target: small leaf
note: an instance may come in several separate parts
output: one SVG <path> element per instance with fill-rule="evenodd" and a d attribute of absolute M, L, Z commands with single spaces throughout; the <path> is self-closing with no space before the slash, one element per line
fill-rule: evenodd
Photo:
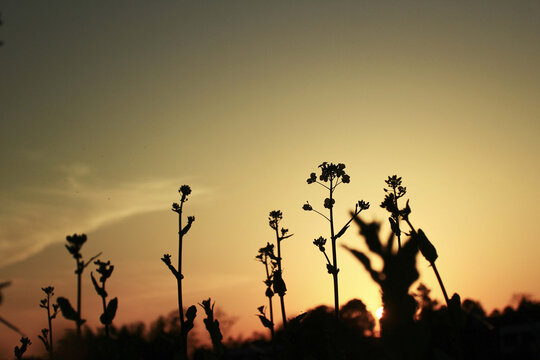
<path fill-rule="evenodd" d="M 346 231 L 349 227 L 349 225 L 348 225 L 346 226 L 345 226 L 340 230 L 338 234 L 334 236 L 334 240 L 335 240 L 341 237 Z"/>
<path fill-rule="evenodd" d="M 273 323 L 268 319 L 265 317 L 261 315 L 257 315 L 259 318 L 263 326 L 270 329 L 273 327 Z"/>
<path fill-rule="evenodd" d="M 107 292 L 101 287 L 99 285 L 94 277 L 92 271 L 91 274 L 91 279 L 96 291 L 99 296 L 103 297 L 107 297 Z"/>
<path fill-rule="evenodd" d="M 373 280 L 378 283 L 380 284 L 381 282 L 381 277 L 379 273 L 372 268 L 370 259 L 363 253 L 357 250 L 349 248 L 345 246 L 344 247 L 352 253 L 362 264 L 370 274 Z"/>
<path fill-rule="evenodd" d="M 112 322 L 115 316 L 117 310 L 118 304 L 118 300 L 115 296 L 115 298 L 111 300 L 108 304 L 104 313 L 100 316 L 100 320 L 103 325 L 110 325 Z"/>
<path fill-rule="evenodd" d="M 390 217 L 388 219 L 390 223 L 391 229 L 394 234 L 399 237 L 401 234 L 400 228 L 399 227 L 397 223 Z"/>
<path fill-rule="evenodd" d="M 57 303 L 59 306 L 62 314 L 67 320 L 71 320 L 76 322 L 77 324 L 81 325 L 86 321 L 82 319 L 81 319 L 79 314 L 78 313 L 71 305 L 68 299 L 67 299 L 63 297 L 58 297 L 57 299 Z"/>

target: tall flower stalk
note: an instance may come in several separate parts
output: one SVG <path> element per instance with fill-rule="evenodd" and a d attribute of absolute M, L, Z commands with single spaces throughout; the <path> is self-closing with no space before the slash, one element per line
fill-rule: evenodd
<path fill-rule="evenodd" d="M 282 219 L 283 215 L 280 210 L 274 210 L 269 213 L 269 226 L 275 231 L 277 247 L 277 269 L 274 270 L 273 275 L 273 292 L 278 294 L 280 298 L 281 311 L 282 315 L 283 325 L 285 327 L 287 323 L 286 313 L 285 308 L 284 297 L 287 289 L 283 278 L 281 250 L 281 241 L 292 236 L 293 234 L 287 235 L 288 229 L 281 227 L 281 230 L 279 227 L 279 223 Z"/>
<path fill-rule="evenodd" d="M 99 286 L 98 282 L 94 277 L 92 272 L 91 275 L 92 282 L 97 293 L 102 299 L 103 313 L 100 317 L 100 322 L 104 325 L 106 337 L 110 338 L 109 330 L 109 326 L 111 325 L 116 313 L 118 305 L 118 300 L 115 296 L 107 305 L 107 299 L 108 294 L 105 288 L 107 279 L 110 277 L 114 269 L 114 265 L 110 265 L 110 261 L 104 262 L 98 260 L 93 263 L 98 267 L 96 271 L 101 275 L 99 279 L 100 284 Z"/>
<path fill-rule="evenodd" d="M 412 239 L 416 244 L 421 253 L 430 264 L 435 274 L 439 284 L 448 307 L 454 309 L 456 301 L 459 308 L 459 300 L 456 296 L 453 301 L 449 298 L 442 280 L 436 266 L 435 261 L 438 257 L 436 249 L 421 229 L 416 230 L 408 218 L 411 212 L 408 199 L 405 207 L 400 209 L 398 205 L 398 200 L 406 194 L 406 188 L 402 186 L 402 178 L 395 175 L 389 177 L 385 182 L 390 187 L 383 190 L 387 193 L 380 207 L 387 209 L 390 213 L 389 221 L 391 226 L 392 232 L 397 236 L 399 249 L 401 249 L 400 238 L 401 230 L 399 224 L 401 220 L 405 221 L 408 225 L 410 229 L 410 234 Z"/>
<path fill-rule="evenodd" d="M 53 360 L 53 339 L 52 320 L 55 319 L 58 312 L 58 304 L 52 304 L 52 314 L 51 311 L 51 298 L 54 294 L 54 287 L 49 286 L 41 289 L 46 293 L 46 297 L 40 301 L 40 307 L 46 309 L 47 313 L 48 324 L 48 328 L 43 328 L 41 331 L 41 335 L 38 335 L 38 337 L 43 343 L 46 349 L 49 354 L 49 358 Z"/>
<path fill-rule="evenodd" d="M 324 162 L 319 166 L 320 172 L 319 176 L 313 171 L 307 180 L 308 184 L 317 183 L 327 190 L 329 195 L 324 201 L 323 205 L 329 212 L 328 216 L 315 209 L 308 202 L 302 206 L 305 211 L 313 211 L 327 220 L 330 226 L 330 236 L 332 251 L 332 259 L 330 260 L 327 255 L 324 246 L 327 240 L 323 238 L 316 239 L 314 243 L 325 256 L 327 261 L 327 272 L 333 276 L 335 318 L 339 319 L 339 298 L 338 275 L 339 270 L 338 266 L 336 242 L 347 230 L 351 222 L 360 212 L 369 208 L 369 203 L 359 200 L 355 206 L 354 214 L 348 222 L 343 226 L 339 232 L 335 233 L 334 206 L 335 202 L 334 193 L 337 187 L 341 184 L 345 184 L 350 182 L 350 177 L 345 171 L 345 165 L 341 163 L 337 164 Z"/>
<path fill-rule="evenodd" d="M 267 319 L 264 310 L 264 306 L 259 308 L 259 317 L 264 327 L 268 327 L 271 333 L 272 340 L 274 337 L 274 317 L 273 304 L 272 299 L 275 293 L 272 291 L 273 277 L 278 265 L 278 259 L 274 253 L 274 245 L 269 243 L 264 247 L 259 249 L 256 259 L 262 263 L 265 267 L 266 278 L 263 283 L 267 286 L 265 293 L 265 296 L 268 297 L 269 308 L 270 314 L 270 320 Z"/>
<path fill-rule="evenodd" d="M 87 236 L 84 234 L 79 235 L 74 233 L 72 236 L 67 235 L 66 239 L 68 243 L 65 246 L 66 248 L 76 261 L 76 268 L 75 273 L 77 276 L 77 308 L 75 316 L 72 311 L 73 309 L 67 299 L 63 298 L 58 298 L 57 301 L 63 316 L 70 320 L 74 320 L 76 323 L 77 334 L 80 339 L 81 335 L 81 326 L 84 322 L 81 311 L 81 282 L 84 269 L 94 260 L 102 254 L 100 253 L 92 257 L 86 262 L 84 261 L 80 252 L 81 248 L 87 240 Z"/>
<path fill-rule="evenodd" d="M 193 327 L 193 322 L 196 315 L 196 310 L 195 306 L 191 306 L 186 312 L 186 317 L 184 317 L 182 293 L 182 280 L 184 277 L 182 274 L 182 252 L 183 238 L 191 228 L 192 224 L 195 220 L 195 216 L 188 216 L 186 225 L 182 228 L 182 215 L 184 203 L 188 201 L 188 197 L 191 193 L 191 188 L 187 185 L 182 185 L 178 191 L 181 195 L 180 203 L 172 203 L 172 211 L 178 213 L 178 229 L 179 227 L 178 238 L 179 242 L 178 249 L 178 264 L 176 269 L 171 262 L 171 254 L 164 254 L 163 258 L 161 259 L 167 266 L 176 279 L 178 292 L 178 301 L 180 325 L 180 346 L 183 358 L 187 360 L 187 337 L 188 333 Z"/>

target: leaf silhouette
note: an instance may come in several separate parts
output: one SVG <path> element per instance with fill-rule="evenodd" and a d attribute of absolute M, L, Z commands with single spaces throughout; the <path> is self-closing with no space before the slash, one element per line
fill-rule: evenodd
<path fill-rule="evenodd" d="M 115 316 L 117 310 L 118 304 L 118 300 L 115 296 L 108 304 L 104 313 L 100 316 L 100 320 L 102 324 L 106 325 L 110 325 L 112 322 Z"/>
<path fill-rule="evenodd" d="M 58 297 L 57 300 L 57 304 L 59 305 L 61 312 L 64 317 L 65 318 L 69 320 L 75 321 L 77 324 L 82 325 L 86 320 L 80 318 L 80 317 L 77 311 L 73 308 L 68 299 L 67 299 L 63 297 Z"/>
<path fill-rule="evenodd" d="M 263 326 L 267 328 L 271 329 L 273 325 L 271 321 L 266 318 L 265 316 L 261 315 L 257 315 L 259 318 Z"/>
<path fill-rule="evenodd" d="M 93 275 L 93 273 L 91 273 L 91 279 L 96 291 L 99 296 L 103 297 L 107 297 L 107 293 L 104 288 L 100 287 Z"/>

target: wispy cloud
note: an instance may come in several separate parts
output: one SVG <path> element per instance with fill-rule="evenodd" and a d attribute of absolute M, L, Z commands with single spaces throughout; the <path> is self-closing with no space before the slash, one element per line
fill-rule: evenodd
<path fill-rule="evenodd" d="M 45 188 L 32 188 L 24 190 L 24 198 L 18 193 L 2 194 L 4 206 L 10 211 L 0 211 L 0 267 L 22 260 L 38 252 L 52 242 L 64 242 L 66 234 L 92 231 L 105 225 L 136 214 L 167 208 L 167 204 L 174 200 L 175 191 L 182 183 L 182 179 L 158 179 L 158 178 L 120 183 L 105 183 L 101 181 L 95 181 L 90 167 L 84 164 L 70 164 L 59 167 L 65 176 L 62 176 L 57 185 Z M 193 196 L 201 195 L 205 190 L 195 189 Z"/>

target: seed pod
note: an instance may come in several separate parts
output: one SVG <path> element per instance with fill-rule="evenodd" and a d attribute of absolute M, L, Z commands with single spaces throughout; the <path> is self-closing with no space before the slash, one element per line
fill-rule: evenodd
<path fill-rule="evenodd" d="M 419 249 L 422 254 L 426 259 L 429 263 L 434 263 L 438 257 L 437 252 L 435 248 L 432 244 L 427 238 L 423 231 L 419 228 L 417 233 L 413 233 L 413 238 L 417 243 Z"/>

